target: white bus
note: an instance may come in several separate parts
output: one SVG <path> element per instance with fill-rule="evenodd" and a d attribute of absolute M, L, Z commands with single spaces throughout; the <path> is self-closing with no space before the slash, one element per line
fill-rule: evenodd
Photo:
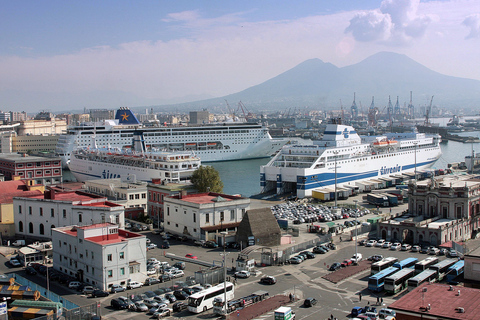
<path fill-rule="evenodd" d="M 390 267 L 393 266 L 394 263 L 398 262 L 398 259 L 394 257 L 387 257 L 380 261 L 376 262 L 371 265 L 371 275 L 373 275 Z"/>
<path fill-rule="evenodd" d="M 219 297 L 224 298 L 225 291 L 224 288 L 225 288 L 224 283 L 220 283 L 220 284 L 193 294 L 188 298 L 188 310 L 193 313 L 199 313 L 207 310 L 213 307 L 214 298 Z M 230 282 L 226 282 L 226 295 L 227 301 L 234 299 L 234 285 Z"/>
<path fill-rule="evenodd" d="M 437 276 L 437 271 L 429 269 L 428 269 L 413 277 L 407 280 L 407 287 L 409 292 L 417 287 L 419 287 L 422 283 L 426 282 L 435 281 Z"/>
<path fill-rule="evenodd" d="M 415 274 L 419 274 L 424 271 L 428 269 L 429 269 L 429 267 L 437 263 L 438 263 L 438 258 L 434 257 L 429 257 L 425 259 L 416 263 L 414 267 L 415 271 Z"/>
<path fill-rule="evenodd" d="M 406 268 L 397 272 L 392 275 L 385 278 L 384 290 L 388 293 L 393 294 L 395 294 L 407 288 L 407 280 L 413 277 L 414 275 L 415 270 L 410 268 Z"/>

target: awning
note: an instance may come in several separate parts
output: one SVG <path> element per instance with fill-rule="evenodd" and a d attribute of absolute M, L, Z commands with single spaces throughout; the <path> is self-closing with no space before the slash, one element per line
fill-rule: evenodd
<path fill-rule="evenodd" d="M 238 227 L 240 223 L 241 222 L 238 222 L 234 223 L 229 223 L 210 226 L 202 227 L 201 229 L 205 231 L 210 232 L 218 230 L 222 230 L 228 228 L 228 229 Z"/>

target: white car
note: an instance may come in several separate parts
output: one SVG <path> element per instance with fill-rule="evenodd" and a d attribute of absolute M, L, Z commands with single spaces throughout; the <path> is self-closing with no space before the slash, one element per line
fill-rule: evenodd
<path fill-rule="evenodd" d="M 414 252 L 420 252 L 421 248 L 419 245 L 413 245 L 411 251 Z"/>
<path fill-rule="evenodd" d="M 147 268 L 147 275 L 153 275 L 157 273 L 157 269 L 153 268 L 149 268 L 148 270 Z"/>
<path fill-rule="evenodd" d="M 246 278 L 250 277 L 250 272 L 248 271 L 242 270 L 244 271 L 241 271 L 235 272 L 235 276 L 238 278 Z"/>
<path fill-rule="evenodd" d="M 401 248 L 401 243 L 396 242 L 396 244 L 395 242 L 392 246 L 391 244 L 390 250 L 397 250 Z"/>
<path fill-rule="evenodd" d="M 440 251 L 441 250 L 435 247 L 430 247 L 428 253 L 428 254 L 433 255 L 437 255 Z"/>
<path fill-rule="evenodd" d="M 388 241 L 386 241 L 382 246 L 382 248 L 390 248 L 393 244 L 392 242 Z"/>
<path fill-rule="evenodd" d="M 160 260 L 159 262 L 156 258 L 148 258 L 147 263 L 148 264 L 152 263 L 153 264 L 160 264 Z"/>
<path fill-rule="evenodd" d="M 71 281 L 68 286 L 71 289 L 77 289 L 81 284 L 81 282 L 75 281 Z"/>
<path fill-rule="evenodd" d="M 183 271 L 181 270 L 176 270 L 170 273 L 172 277 L 173 276 L 175 278 L 183 277 L 185 275 Z"/>
<path fill-rule="evenodd" d="M 411 249 L 413 247 L 409 244 L 403 244 L 401 247 L 401 251 L 407 251 Z"/>
<path fill-rule="evenodd" d="M 380 239 L 380 241 L 379 239 L 375 245 L 377 247 L 382 247 L 385 242 L 385 241 L 384 239 Z"/>
<path fill-rule="evenodd" d="M 365 245 L 365 247 L 372 247 L 376 245 L 377 241 L 375 240 L 369 240 Z"/>
<path fill-rule="evenodd" d="M 359 262 L 363 259 L 363 255 L 360 253 L 356 253 L 358 254 L 354 254 L 351 259 L 354 263 L 358 263 Z"/>
<path fill-rule="evenodd" d="M 141 288 L 143 285 L 142 283 L 135 281 L 130 281 L 127 285 L 127 289 Z"/>

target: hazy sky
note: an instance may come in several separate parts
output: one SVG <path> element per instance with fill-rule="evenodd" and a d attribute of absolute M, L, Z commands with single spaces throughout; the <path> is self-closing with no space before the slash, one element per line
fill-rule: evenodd
<path fill-rule="evenodd" d="M 263 0 L 133 1 L 116 0 L 90 1 L 15 1 L 1 0 L 0 12 L 0 110 L 7 111 L 70 110 L 74 108 L 108 108 L 159 104 L 190 96 L 191 98 L 221 96 L 237 92 L 270 79 L 308 59 L 317 58 L 340 67 L 356 63 L 379 51 L 390 51 L 404 54 L 431 69 L 444 74 L 480 80 L 480 0 L 421 1 L 417 0 L 313 0 L 303 1 L 281 0 Z"/>

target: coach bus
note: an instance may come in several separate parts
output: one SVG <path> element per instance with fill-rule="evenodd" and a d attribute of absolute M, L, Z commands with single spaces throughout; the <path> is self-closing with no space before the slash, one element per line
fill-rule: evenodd
<path fill-rule="evenodd" d="M 438 258 L 434 257 L 429 257 L 425 259 L 416 263 L 414 267 L 415 271 L 415 274 L 418 274 L 426 270 L 431 266 L 437 263 L 438 263 Z"/>
<path fill-rule="evenodd" d="M 456 259 L 446 259 L 442 261 L 429 267 L 429 269 L 434 270 L 437 272 L 437 276 L 436 281 L 441 281 L 445 276 L 451 266 L 455 264 L 458 260 Z"/>
<path fill-rule="evenodd" d="M 393 294 L 395 294 L 407 288 L 407 281 L 414 276 L 415 270 L 411 268 L 405 268 L 385 278 L 384 286 L 384 290 L 388 293 Z"/>
<path fill-rule="evenodd" d="M 217 296 L 223 298 L 225 294 L 225 288 L 224 283 L 220 283 L 220 284 L 193 294 L 188 298 L 188 311 L 194 313 L 198 313 L 206 311 L 212 308 L 214 300 Z M 226 296 L 228 302 L 234 298 L 234 285 L 230 282 L 226 282 Z"/>
<path fill-rule="evenodd" d="M 395 267 L 401 270 L 405 268 L 414 268 L 415 264 L 419 261 L 417 260 L 419 259 L 411 257 L 400 261 L 399 261 L 393 264 L 393 267 Z"/>
<path fill-rule="evenodd" d="M 415 276 L 411 278 L 407 281 L 407 287 L 409 291 L 419 286 L 423 283 L 426 282 L 435 281 L 437 276 L 437 272 L 435 270 L 429 269 L 428 269 Z"/>
<path fill-rule="evenodd" d="M 368 289 L 374 292 L 381 292 L 384 288 L 384 284 L 385 278 L 391 275 L 400 269 L 394 267 L 390 267 L 380 272 L 379 272 L 374 275 L 370 276 L 368 282 Z"/>
<path fill-rule="evenodd" d="M 460 260 L 453 265 L 449 267 L 449 268 L 446 275 L 446 281 L 449 283 L 451 283 L 455 281 L 453 280 L 464 273 L 464 261 L 462 260 Z"/>
<path fill-rule="evenodd" d="M 398 259 L 394 257 L 388 257 L 376 262 L 371 265 L 371 275 L 373 275 L 390 267 L 395 263 L 399 260 Z"/>

